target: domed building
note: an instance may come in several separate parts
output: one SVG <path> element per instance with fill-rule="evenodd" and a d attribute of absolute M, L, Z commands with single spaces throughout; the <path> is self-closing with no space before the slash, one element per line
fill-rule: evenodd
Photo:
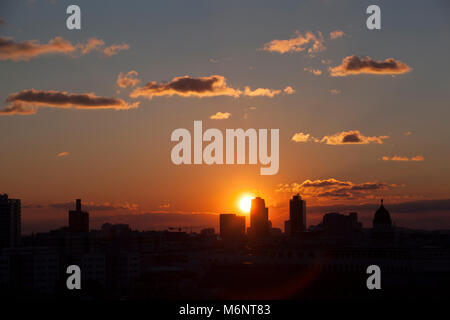
<path fill-rule="evenodd" d="M 381 199 L 381 204 L 377 211 L 375 213 L 373 221 L 373 229 L 377 231 L 390 231 L 392 227 L 392 222 L 389 211 L 384 207 L 383 203 L 383 199 Z"/>
<path fill-rule="evenodd" d="M 384 207 L 382 198 L 380 206 L 375 213 L 373 221 L 372 238 L 385 241 L 392 241 L 394 238 L 394 231 L 392 225 L 392 220 L 389 211 Z"/>

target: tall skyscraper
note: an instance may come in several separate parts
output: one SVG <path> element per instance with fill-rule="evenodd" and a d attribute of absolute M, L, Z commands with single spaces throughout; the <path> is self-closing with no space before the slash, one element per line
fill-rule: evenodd
<path fill-rule="evenodd" d="M 268 236 L 270 231 L 271 225 L 268 219 L 268 209 L 265 205 L 265 200 L 259 197 L 255 197 L 257 198 L 252 199 L 251 205 L 250 216 L 250 231 L 249 229 L 250 236 L 259 238 Z"/>
<path fill-rule="evenodd" d="M 233 240 L 242 239 L 245 234 L 245 216 L 238 216 L 234 214 L 220 214 L 220 236 L 224 239 L 229 240 Z"/>
<path fill-rule="evenodd" d="M 9 199 L 7 194 L 2 194 L 4 195 L 0 195 L 0 248 L 11 247 L 19 246 L 21 234 L 21 203 L 20 199 Z"/>
<path fill-rule="evenodd" d="M 89 230 L 89 213 L 81 210 L 81 199 L 76 199 L 76 210 L 70 210 L 69 213 L 69 231 L 74 232 L 88 232 Z"/>
<path fill-rule="evenodd" d="M 290 200 L 289 213 L 289 220 L 285 222 L 285 233 L 290 234 L 305 231 L 306 229 L 306 201 L 302 200 L 301 196 L 298 194 L 293 196 Z"/>
<path fill-rule="evenodd" d="M 298 194 L 293 196 L 290 200 L 290 211 L 291 231 L 293 232 L 297 232 L 304 231 L 306 228 L 306 201 L 302 200 L 301 196 Z"/>

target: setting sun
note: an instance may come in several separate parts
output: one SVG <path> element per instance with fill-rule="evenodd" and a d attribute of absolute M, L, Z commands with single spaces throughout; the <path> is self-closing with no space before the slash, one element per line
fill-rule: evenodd
<path fill-rule="evenodd" d="M 248 195 L 246 195 L 242 197 L 239 204 L 241 210 L 246 213 L 249 213 L 251 208 L 251 201 L 253 197 Z"/>

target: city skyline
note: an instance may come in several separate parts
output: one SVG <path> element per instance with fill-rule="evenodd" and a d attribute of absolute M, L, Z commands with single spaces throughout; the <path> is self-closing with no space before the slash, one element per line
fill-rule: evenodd
<path fill-rule="evenodd" d="M 282 1 L 278 3 L 263 1 L 188 4 L 182 1 L 170 3 L 124 3 L 112 0 L 107 6 L 89 1 L 79 1 L 83 17 L 82 30 L 68 30 L 65 25 L 67 1 L 5 1 L 0 4 L 0 100 L 0 149 L 0 192 L 22 200 L 22 230 L 26 233 L 47 231 L 63 224 L 74 199 L 81 198 L 94 226 L 98 227 L 107 220 L 161 228 L 217 225 L 220 213 L 242 213 L 240 200 L 245 196 L 261 197 L 269 211 L 273 227 L 284 229 L 285 221 L 290 220 L 289 199 L 298 192 L 308 204 L 307 227 L 318 224 L 326 212 L 358 212 L 358 220 L 368 227 L 382 197 L 397 226 L 420 229 L 450 229 L 450 150 L 450 129 L 447 125 L 450 77 L 448 71 L 450 27 L 447 2 L 435 1 L 425 4 L 419 1 L 398 2 L 380 1 L 383 13 L 381 30 L 368 30 L 365 24 L 368 1 Z M 231 129 L 279 129 L 280 158 L 278 173 L 272 176 L 260 176 L 260 165 L 206 165 L 176 166 L 171 161 L 171 133 L 178 128 L 192 128 L 193 121 L 202 121 L 204 128 Z"/>

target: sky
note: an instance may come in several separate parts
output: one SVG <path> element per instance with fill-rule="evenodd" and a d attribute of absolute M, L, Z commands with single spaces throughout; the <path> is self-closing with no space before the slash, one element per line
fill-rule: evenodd
<path fill-rule="evenodd" d="M 66 223 L 68 210 L 75 198 L 82 198 L 93 219 L 100 221 L 147 221 L 149 226 L 209 226 L 219 213 L 239 212 L 239 199 L 246 194 L 264 197 L 274 226 L 281 228 L 288 217 L 288 199 L 298 191 L 307 202 L 309 225 L 318 223 L 325 212 L 357 210 L 365 227 L 370 227 L 374 211 L 382 197 L 397 225 L 411 228 L 450 229 L 450 129 L 448 125 L 450 89 L 450 4 L 446 1 L 148 1 L 76 1 L 81 10 L 81 30 L 68 30 L 66 9 L 73 1 L 1 1 L 0 9 L 0 192 L 22 200 L 22 216 L 25 232 L 46 230 Z M 194 120 L 202 120 L 204 129 L 279 129 L 279 171 L 274 175 L 260 175 L 260 165 L 174 165 L 171 160 L 171 132 L 180 127 L 193 131 Z M 366 8 L 373 3 L 381 7 L 381 30 L 368 30 Z"/>

